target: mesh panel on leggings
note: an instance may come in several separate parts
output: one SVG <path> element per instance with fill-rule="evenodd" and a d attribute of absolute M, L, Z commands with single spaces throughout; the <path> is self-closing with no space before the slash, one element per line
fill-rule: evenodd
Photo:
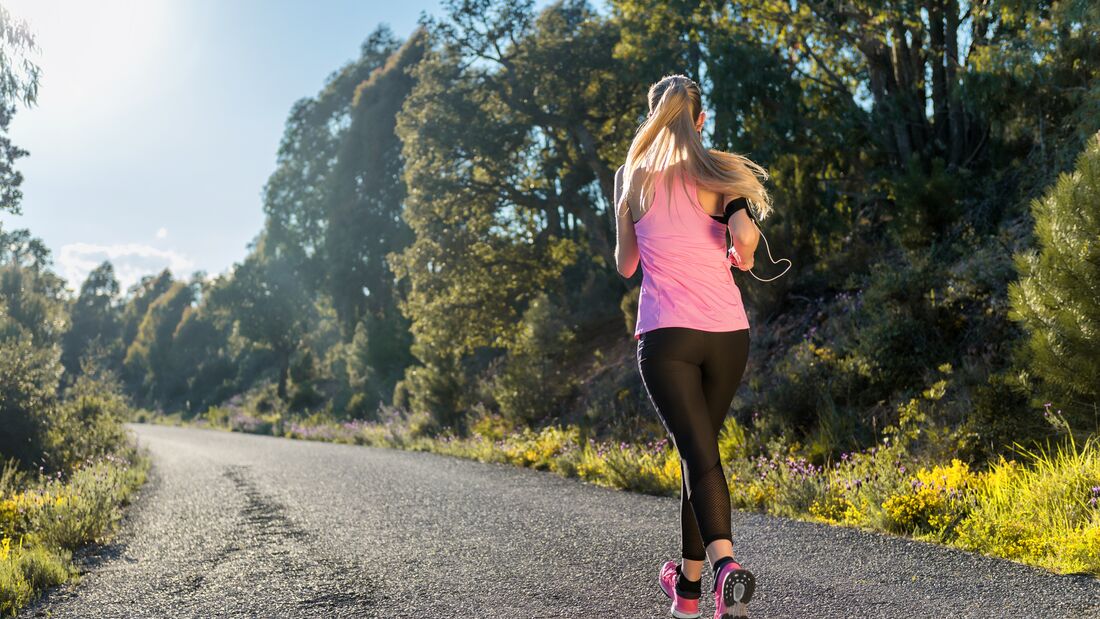
<path fill-rule="evenodd" d="M 689 498 L 698 523 L 704 547 L 716 539 L 732 539 L 730 524 L 731 520 L 731 505 L 729 491 L 720 461 L 716 461 L 702 473 L 691 473 L 691 480 L 689 484 Z"/>
<path fill-rule="evenodd" d="M 706 559 L 705 546 L 702 540 L 695 514 L 688 496 L 686 478 L 681 473 L 681 510 L 680 521 L 682 534 L 681 539 L 681 556 L 686 559 L 702 561 Z"/>

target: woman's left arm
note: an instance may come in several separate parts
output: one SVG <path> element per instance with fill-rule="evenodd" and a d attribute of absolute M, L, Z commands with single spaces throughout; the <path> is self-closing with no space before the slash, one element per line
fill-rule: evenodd
<path fill-rule="evenodd" d="M 620 166 L 615 176 L 614 203 L 613 207 L 616 212 L 616 237 L 615 258 L 617 271 L 624 278 L 631 278 L 636 270 L 640 259 L 632 215 L 630 207 L 620 210 L 619 206 L 622 200 L 624 166 Z"/>

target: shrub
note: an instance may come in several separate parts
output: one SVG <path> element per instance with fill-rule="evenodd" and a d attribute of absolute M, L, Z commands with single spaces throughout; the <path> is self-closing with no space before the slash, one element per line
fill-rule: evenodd
<path fill-rule="evenodd" d="M 1042 198 L 1031 203 L 1039 249 L 1020 253 L 1015 258 L 1021 280 L 1010 284 L 1011 318 L 1021 323 L 1028 333 L 1027 347 L 1030 354 L 1030 366 L 1040 377 L 1065 394 L 1065 408 L 1074 426 L 1096 430 L 1096 410 L 1100 405 L 1100 308 L 1096 292 L 1100 287 L 1100 137 L 1099 133 L 1078 157 L 1075 171 L 1063 174 Z"/>
<path fill-rule="evenodd" d="M 71 553 L 64 551 L 51 551 L 36 545 L 25 547 L 4 536 L 0 541 L 0 615 L 15 615 L 17 611 L 30 602 L 38 590 L 65 582 L 71 574 L 70 567 Z"/>
<path fill-rule="evenodd" d="M 55 347 L 36 348 L 28 339 L 0 339 L 0 454 L 7 458 L 14 458 L 25 468 L 35 468 L 45 455 L 49 416 L 57 404 L 56 384 L 62 370 L 59 358 L 59 350 Z"/>
<path fill-rule="evenodd" d="M 972 398 L 972 409 L 964 425 L 965 446 L 971 453 L 984 459 L 1005 453 L 1015 441 L 1026 444 L 1052 436 L 1052 428 L 1035 409 L 1031 403 L 1031 386 L 1026 381 L 1026 373 L 1010 368 L 988 375 L 986 384 L 977 387 Z"/>
<path fill-rule="evenodd" d="M 111 532 L 121 516 L 121 507 L 132 490 L 144 481 L 144 469 L 124 459 L 110 455 L 77 468 L 67 483 L 57 479 L 49 481 L 41 490 L 26 494 L 35 507 L 28 510 L 28 528 L 45 546 L 73 549 L 90 542 L 100 542 L 103 536 Z"/>
<path fill-rule="evenodd" d="M 1092 436 L 1080 449 L 1070 436 L 1056 447 L 1022 451 L 1024 463 L 1002 458 L 975 484 L 976 504 L 970 514 L 959 526 L 956 544 L 966 549 L 984 552 L 1063 572 L 1083 572 L 1100 576 L 1100 547 L 1095 543 L 1100 537 L 1100 438 Z"/>
<path fill-rule="evenodd" d="M 504 415 L 520 424 L 531 425 L 550 417 L 561 408 L 563 401 L 574 389 L 574 380 L 564 362 L 570 356 L 575 337 L 574 333 L 559 316 L 560 310 L 545 293 L 532 300 L 524 315 L 514 340 L 509 346 L 508 351 L 500 361 L 499 368 L 491 383 L 491 392 Z"/>
<path fill-rule="evenodd" d="M 422 364 L 415 364 L 407 367 L 403 378 L 395 384 L 393 396 L 393 407 L 428 414 L 433 418 L 439 427 L 451 427 L 463 432 L 465 421 L 459 406 L 463 391 L 468 387 L 467 377 L 460 366 L 454 360 L 446 358 L 432 358 Z"/>
<path fill-rule="evenodd" d="M 64 398 L 49 421 L 48 446 L 49 461 L 54 470 L 70 470 L 80 462 L 118 452 L 126 446 L 127 438 L 121 423 L 128 414 L 128 406 L 120 384 L 112 374 L 88 371 L 79 375 L 73 385 L 66 392 Z"/>
<path fill-rule="evenodd" d="M 471 430 L 475 435 L 479 435 L 491 441 L 495 441 L 503 439 L 507 435 L 515 430 L 515 425 L 501 415 L 490 412 L 483 406 L 475 407 L 475 414 L 470 425 Z"/>
<path fill-rule="evenodd" d="M 910 481 L 911 487 L 908 492 L 892 495 L 883 502 L 882 506 L 886 513 L 888 529 L 900 533 L 918 534 L 927 533 L 942 534 L 969 512 L 972 500 L 972 489 L 976 479 L 966 464 L 954 458 L 949 466 L 938 465 L 930 469 L 922 468 Z"/>
<path fill-rule="evenodd" d="M 83 462 L 65 479 L 61 472 L 38 480 L 23 488 L 5 483 L 0 485 L 0 572 L 0 614 L 14 614 L 44 588 L 64 582 L 77 573 L 71 562 L 72 551 L 88 542 L 101 541 L 114 530 L 121 515 L 121 506 L 127 502 L 131 492 L 144 481 L 148 461 L 133 452 L 125 457 L 108 455 Z"/>

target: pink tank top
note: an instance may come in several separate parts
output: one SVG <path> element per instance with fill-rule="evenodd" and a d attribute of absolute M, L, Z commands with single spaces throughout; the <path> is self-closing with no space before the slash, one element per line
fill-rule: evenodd
<path fill-rule="evenodd" d="M 740 291 L 733 278 L 727 253 L 726 236 L 727 225 L 713 219 L 698 205 L 695 183 L 686 178 L 674 179 L 670 190 L 666 189 L 662 173 L 658 172 L 655 179 L 653 204 L 635 225 L 635 229 L 643 273 L 634 337 L 638 340 L 643 332 L 663 327 L 685 327 L 708 331 L 731 331 L 749 328 L 748 322 Z"/>

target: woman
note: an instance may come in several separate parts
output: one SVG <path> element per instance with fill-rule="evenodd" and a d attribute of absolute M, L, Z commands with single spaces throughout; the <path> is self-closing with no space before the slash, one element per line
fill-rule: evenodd
<path fill-rule="evenodd" d="M 745 617 L 755 584 L 754 576 L 733 559 L 730 497 L 716 442 L 746 365 L 749 346 L 749 323 L 729 265 L 750 270 L 759 236 L 748 209 L 750 200 L 761 220 L 771 211 L 769 197 L 762 184 L 768 172 L 742 156 L 704 148 L 700 135 L 705 120 L 698 84 L 683 75 L 669 75 L 652 85 L 648 93 L 649 115 L 637 131 L 624 164 L 616 174 L 617 269 L 622 276 L 631 278 L 641 261 L 643 272 L 635 333 L 639 369 L 645 388 L 681 459 L 681 496 L 682 562 L 666 561 L 658 574 L 661 588 L 672 599 L 671 616 L 682 618 L 698 617 L 703 563 L 709 557 L 714 577 L 715 619 Z M 727 230 L 732 243 L 727 252 Z"/>

